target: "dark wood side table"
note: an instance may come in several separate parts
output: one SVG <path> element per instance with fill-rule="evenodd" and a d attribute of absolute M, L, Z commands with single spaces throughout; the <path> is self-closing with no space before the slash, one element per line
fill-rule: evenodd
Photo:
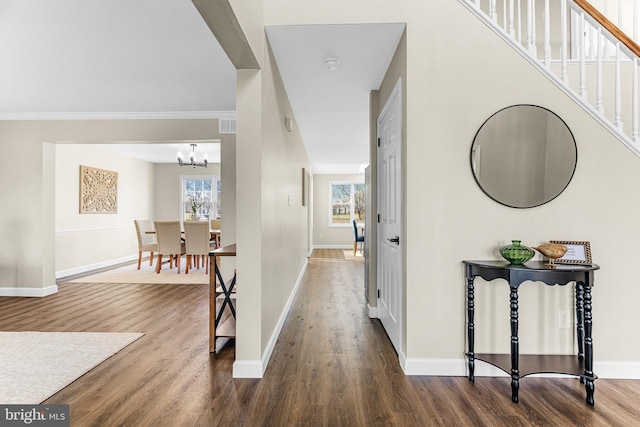
<path fill-rule="evenodd" d="M 586 386 L 586 402 L 590 405 L 594 405 L 594 382 L 597 377 L 593 372 L 592 311 L 591 288 L 594 282 L 594 271 L 599 269 L 599 265 L 558 265 L 552 266 L 540 261 L 529 262 L 524 265 L 512 265 L 505 261 L 463 261 L 465 265 L 467 288 L 467 310 L 468 358 L 469 380 L 474 381 L 475 359 L 480 360 L 491 364 L 511 375 L 512 401 L 518 403 L 519 379 L 527 375 L 538 373 L 555 373 L 579 376 Z M 518 333 L 518 288 L 525 281 L 543 282 L 547 285 L 566 285 L 571 282 L 575 282 L 576 318 L 576 329 L 579 355 L 520 355 Z M 492 354 L 474 354 L 474 280 L 478 276 L 487 281 L 501 278 L 508 282 L 510 289 L 510 328 L 511 336 L 510 355 Z"/>
<path fill-rule="evenodd" d="M 236 256 L 236 244 L 225 246 L 209 252 L 210 260 L 209 303 L 209 344 L 210 353 L 216 353 L 216 342 L 218 338 L 223 337 L 231 338 L 236 336 L 235 322 L 236 316 L 235 300 L 236 296 L 236 275 L 235 271 L 233 277 L 225 282 L 219 269 L 218 258 L 225 256 Z"/>

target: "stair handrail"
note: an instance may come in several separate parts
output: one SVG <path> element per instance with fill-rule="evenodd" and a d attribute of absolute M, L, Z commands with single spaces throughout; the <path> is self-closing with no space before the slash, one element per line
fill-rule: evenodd
<path fill-rule="evenodd" d="M 603 14 L 587 0 L 571 0 L 583 10 L 610 33 L 614 37 L 627 47 L 631 53 L 640 58 L 640 46 L 629 36 Z"/>

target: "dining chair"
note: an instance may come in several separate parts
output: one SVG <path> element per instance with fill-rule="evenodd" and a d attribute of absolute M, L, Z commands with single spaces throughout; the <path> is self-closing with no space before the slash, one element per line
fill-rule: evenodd
<path fill-rule="evenodd" d="M 209 267 L 208 256 L 211 249 L 209 222 L 205 221 L 184 221 L 183 225 L 185 234 L 186 246 L 186 253 L 187 259 L 186 263 L 185 274 L 188 274 L 190 268 L 194 267 L 194 260 L 195 262 L 195 267 L 199 269 L 202 261 L 206 268 L 205 273 L 209 274 Z"/>
<path fill-rule="evenodd" d="M 213 219 L 211 220 L 210 221 L 210 226 L 212 230 L 221 230 L 221 220 L 217 219 Z M 221 247 L 220 246 L 220 232 L 216 232 L 218 233 L 212 234 L 211 242 L 215 244 L 215 248 Z"/>
<path fill-rule="evenodd" d="M 134 220 L 135 227 L 137 235 L 139 254 L 137 268 L 139 271 L 141 267 L 142 253 L 145 252 L 150 252 L 149 261 L 149 265 L 152 266 L 153 262 L 154 254 L 157 250 L 157 243 L 154 234 L 146 233 L 154 231 L 153 223 L 149 220 Z"/>
<path fill-rule="evenodd" d="M 357 247 L 358 243 L 364 243 L 364 235 L 359 235 L 357 225 L 355 220 L 353 220 L 354 238 L 354 242 L 353 253 L 354 257 L 356 255 Z M 361 246 L 361 253 L 362 251 L 362 244 Z"/>
<path fill-rule="evenodd" d="M 180 263 L 181 255 L 185 253 L 185 245 L 181 240 L 180 221 L 155 221 L 155 225 L 158 257 L 157 258 L 156 273 L 161 272 L 162 258 L 163 255 L 169 255 L 170 269 L 172 269 L 174 260 L 176 264 L 178 273 L 180 273 Z"/>

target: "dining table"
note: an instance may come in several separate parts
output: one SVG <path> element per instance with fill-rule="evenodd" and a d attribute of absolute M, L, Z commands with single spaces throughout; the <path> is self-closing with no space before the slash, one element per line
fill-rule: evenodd
<path fill-rule="evenodd" d="M 214 229 L 212 228 L 209 230 L 210 234 L 210 240 L 215 242 L 216 247 L 220 247 L 220 238 L 221 230 L 219 229 Z M 157 233 L 153 230 L 149 231 L 146 231 L 145 234 L 155 234 Z M 181 231 L 181 234 L 184 234 L 184 231 Z"/>

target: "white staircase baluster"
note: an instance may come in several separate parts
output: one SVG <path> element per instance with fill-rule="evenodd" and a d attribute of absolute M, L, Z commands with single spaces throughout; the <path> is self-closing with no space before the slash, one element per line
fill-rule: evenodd
<path fill-rule="evenodd" d="M 622 132 L 623 126 L 621 112 L 621 75 L 620 71 L 621 53 L 621 45 L 619 41 L 616 45 L 615 77 L 615 100 L 614 119 L 614 123 Z"/>
<path fill-rule="evenodd" d="M 550 28 L 550 15 L 549 0 L 545 0 L 544 7 L 544 62 L 546 67 L 550 69 L 551 53 Z"/>
<path fill-rule="evenodd" d="M 496 4 L 496 0 L 490 0 L 489 3 L 489 14 L 491 18 L 494 22 L 497 22 Z"/>
<path fill-rule="evenodd" d="M 532 27 L 532 37 L 533 47 L 534 57 L 538 59 L 537 46 L 537 41 L 536 20 L 536 1 L 532 1 L 532 13 L 531 17 Z"/>
<path fill-rule="evenodd" d="M 518 44 L 522 45 L 522 15 L 521 4 L 521 0 L 517 0 L 517 15 L 518 29 L 518 33 L 517 38 Z"/>
<path fill-rule="evenodd" d="M 618 0 L 618 6 L 617 4 L 618 10 L 618 19 L 617 24 L 618 28 L 622 30 L 623 28 L 622 12 L 623 8 L 620 0 Z"/>
<path fill-rule="evenodd" d="M 514 21 L 514 0 L 509 0 L 508 11 L 509 16 L 508 19 L 508 34 L 509 34 L 511 38 L 515 38 Z"/>
<path fill-rule="evenodd" d="M 567 60 L 567 48 L 568 42 L 567 33 L 567 7 L 566 0 L 561 0 L 561 73 L 560 77 L 563 82 L 568 85 Z"/>
<path fill-rule="evenodd" d="M 580 71 L 579 90 L 579 95 L 585 99 L 587 98 L 586 87 L 586 67 L 585 36 L 584 38 L 585 30 L 585 15 L 584 10 L 580 15 L 580 35 L 578 40 L 579 44 Z"/>
<path fill-rule="evenodd" d="M 639 136 L 639 115 L 640 113 L 638 109 L 638 59 L 636 56 L 633 61 L 632 92 L 632 138 L 635 143 L 640 143 Z"/>
<path fill-rule="evenodd" d="M 602 47 L 603 41 L 602 31 L 601 28 L 598 28 L 598 34 L 597 57 L 597 67 L 596 102 L 596 109 L 602 114 L 604 114 L 604 109 L 602 95 L 603 97 L 603 86 L 602 81 L 603 77 L 602 75 L 603 51 Z"/>
<path fill-rule="evenodd" d="M 638 20 L 640 20 L 640 1 L 636 0 L 633 0 L 633 39 L 637 44 L 640 40 L 638 37 Z"/>
<path fill-rule="evenodd" d="M 506 0 L 503 0 L 502 3 L 503 17 L 503 21 L 502 26 L 505 31 L 507 31 L 508 26 L 507 25 L 507 9 Z"/>
<path fill-rule="evenodd" d="M 610 56 L 610 51 L 609 53 L 610 47 L 610 43 L 605 43 L 604 50 L 604 54 L 605 58 L 609 58 Z M 609 17 L 608 10 L 608 0 L 605 0 L 604 3 L 604 13 L 603 11 L 604 16 L 608 18 Z"/>
<path fill-rule="evenodd" d="M 537 55 L 535 53 L 533 37 L 533 16 L 532 18 L 533 10 L 533 0 L 527 0 L 527 47 L 531 55 L 535 58 L 537 58 Z"/>
<path fill-rule="evenodd" d="M 591 25 L 589 25 L 589 35 L 590 39 L 589 48 L 589 58 L 593 60 L 597 58 L 598 53 L 597 52 L 598 44 L 597 46 L 598 40 L 597 41 L 598 34 L 595 30 L 595 28 Z"/>

